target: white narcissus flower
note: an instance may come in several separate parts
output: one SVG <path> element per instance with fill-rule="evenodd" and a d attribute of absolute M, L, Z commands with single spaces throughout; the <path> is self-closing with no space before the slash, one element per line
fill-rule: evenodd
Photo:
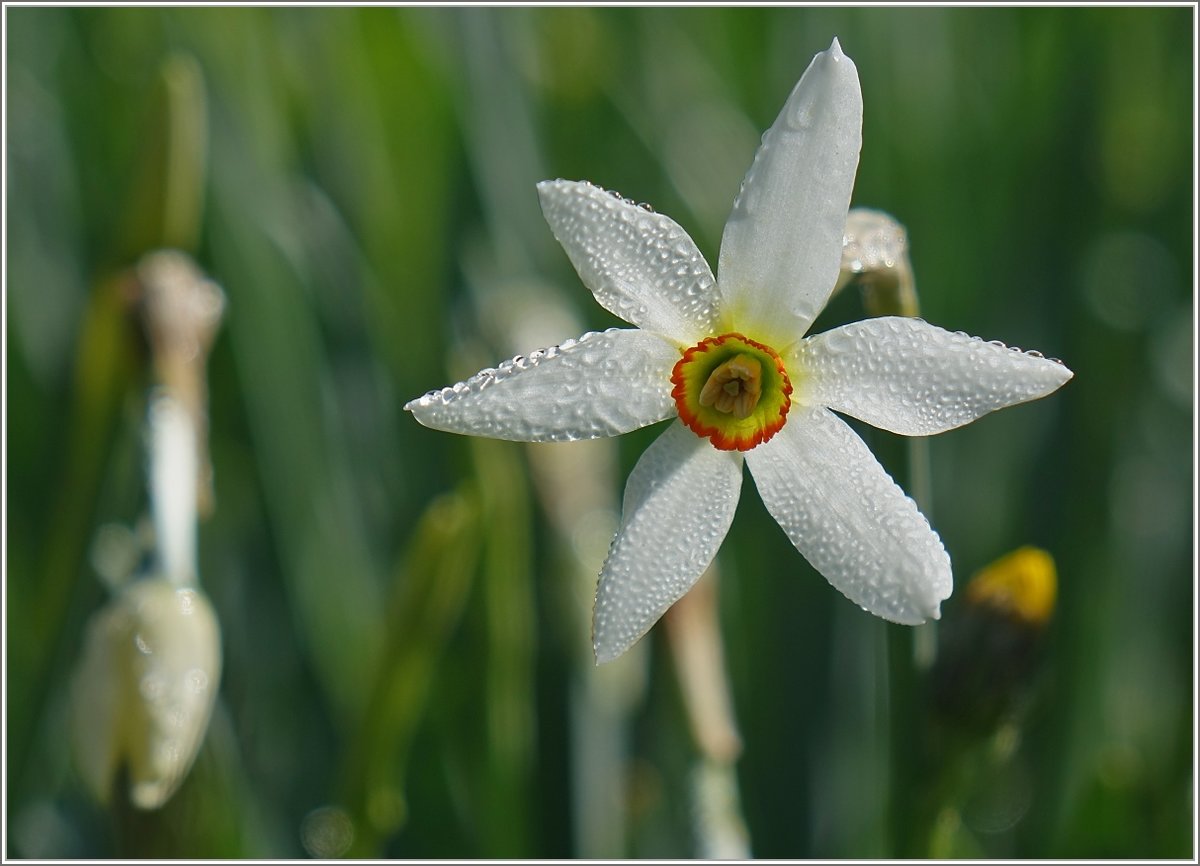
<path fill-rule="evenodd" d="M 877 317 L 804 338 L 838 280 L 845 226 L 861 142 L 862 101 L 856 68 L 836 41 L 812 61 L 762 142 L 724 228 L 716 279 L 690 237 L 675 222 L 585 182 L 547 181 L 538 186 L 544 217 L 598 303 L 637 327 L 595 333 L 511 361 L 406 404 L 418 421 L 434 429 L 520 441 L 564 441 L 616 435 L 670 418 L 676 419 L 639 460 L 626 485 L 621 523 L 599 578 L 592 634 L 597 661 L 613 660 L 635 642 L 690 588 L 712 561 L 731 524 L 740 492 L 743 454 L 764 502 L 798 550 L 842 593 L 871 613 L 905 625 L 936 618 L 953 587 L 949 558 L 936 532 L 835 410 L 897 434 L 931 435 L 963 425 L 991 411 L 1047 395 L 1073 376 L 1061 363 L 906 318 Z"/>

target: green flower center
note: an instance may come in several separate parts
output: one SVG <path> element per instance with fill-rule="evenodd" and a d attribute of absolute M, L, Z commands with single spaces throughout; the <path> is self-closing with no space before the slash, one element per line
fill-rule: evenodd
<path fill-rule="evenodd" d="M 697 435 L 709 439 L 717 449 L 746 451 L 768 440 L 783 426 L 790 404 L 791 384 L 781 359 L 773 349 L 737 333 L 730 333 L 706 339 L 686 351 L 672 371 L 673 395 L 681 418 Z"/>

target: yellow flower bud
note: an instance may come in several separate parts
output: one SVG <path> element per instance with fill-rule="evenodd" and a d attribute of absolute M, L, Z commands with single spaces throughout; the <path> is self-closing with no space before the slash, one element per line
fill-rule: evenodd
<path fill-rule="evenodd" d="M 969 582 L 965 591 L 965 608 L 948 624 L 941 636 L 938 658 L 933 674 L 934 698 L 942 717 L 981 736 L 993 731 L 1001 721 L 1018 713 L 1033 693 L 1041 655 L 1041 641 L 1055 605 L 1057 581 L 1054 558 L 1044 550 L 1027 546 L 1016 549 L 982 568 Z"/>
<path fill-rule="evenodd" d="M 974 576 L 967 587 L 966 597 L 969 604 L 987 607 L 1014 617 L 1027 624 L 1034 626 L 1046 625 L 1055 607 L 1057 583 L 1055 562 L 1048 552 L 1026 545 L 989 564 Z"/>
<path fill-rule="evenodd" d="M 210 603 L 197 588 L 179 588 L 161 577 L 134 581 L 91 619 L 72 686 L 73 711 L 72 732 L 76 762 L 85 783 L 100 802 L 107 802 L 119 767 L 127 767 L 130 801 L 140 809 L 156 809 L 168 800 L 185 777 L 202 743 L 218 687 L 221 663 L 219 627 Z"/>

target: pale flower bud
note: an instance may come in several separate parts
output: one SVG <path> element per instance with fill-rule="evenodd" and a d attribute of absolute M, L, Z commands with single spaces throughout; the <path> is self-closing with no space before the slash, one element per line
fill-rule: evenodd
<path fill-rule="evenodd" d="M 210 603 L 197 588 L 178 588 L 160 577 L 134 581 L 93 617 L 88 626 L 82 658 L 73 679 L 73 741 L 77 765 L 88 787 L 100 802 L 108 802 L 116 774 L 123 764 L 128 770 L 130 802 L 142 810 L 162 807 L 186 776 L 204 736 L 218 687 L 221 662 L 219 627 Z"/>
<path fill-rule="evenodd" d="M 919 315 L 919 307 L 905 229 L 895 218 L 885 212 L 863 208 L 849 210 L 844 228 L 841 269 L 835 293 L 851 282 L 857 282 L 863 290 L 863 299 L 869 316 L 897 315 L 913 317 Z"/>
<path fill-rule="evenodd" d="M 865 208 L 855 208 L 848 212 L 844 231 L 842 257 L 842 270 L 854 274 L 866 274 L 889 270 L 898 267 L 907 254 L 907 236 L 904 228 L 895 218 L 884 212 Z"/>

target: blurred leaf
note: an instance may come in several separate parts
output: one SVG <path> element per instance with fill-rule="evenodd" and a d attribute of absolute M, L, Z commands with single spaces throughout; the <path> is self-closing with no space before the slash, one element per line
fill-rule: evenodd
<path fill-rule="evenodd" d="M 341 726 L 354 726 L 362 713 L 381 640 L 380 583 L 354 491 L 339 416 L 329 410 L 330 364 L 321 337 L 321 322 L 308 299 L 310 276 L 302 257 L 306 232 L 296 210 L 298 192 L 281 107 L 285 103 L 277 70 L 249 47 L 270 34 L 269 20 L 256 16 L 238 19 L 247 26 L 234 30 L 223 46 L 229 52 L 227 72 L 236 76 L 236 91 L 222 81 L 225 110 L 213 141 L 212 241 L 216 265 L 229 299 L 228 321 L 257 458 L 286 581 L 294 600 L 295 624 L 305 640 L 311 661 Z"/>
<path fill-rule="evenodd" d="M 28 634 L 38 638 L 11 644 L 15 692 L 11 707 L 9 742 L 20 769 L 30 755 L 31 741 L 52 672 L 65 645 L 63 631 L 66 614 L 87 579 L 83 569 L 85 550 L 91 539 L 102 478 L 119 424 L 119 408 L 129 395 L 137 367 L 138 336 L 131 314 L 130 281 L 124 277 L 115 277 L 99 283 L 87 308 L 76 363 L 68 426 L 65 432 L 65 453 L 56 482 L 54 506 L 46 521 L 40 575 L 7 574 L 8 578 L 30 586 Z"/>
<path fill-rule="evenodd" d="M 306 639 L 311 660 L 341 723 L 352 724 L 364 709 L 369 678 L 381 637 L 378 583 L 356 505 L 346 487 L 347 469 L 333 421 L 322 411 L 327 372 L 311 311 L 297 295 L 297 275 L 266 245 L 249 241 L 261 236 L 254 226 L 218 205 L 227 218 L 214 239 L 223 271 L 239 275 L 226 283 L 230 304 L 229 328 L 245 384 L 245 397 L 269 511 L 277 533 L 279 553 L 295 606 L 296 625 Z"/>

